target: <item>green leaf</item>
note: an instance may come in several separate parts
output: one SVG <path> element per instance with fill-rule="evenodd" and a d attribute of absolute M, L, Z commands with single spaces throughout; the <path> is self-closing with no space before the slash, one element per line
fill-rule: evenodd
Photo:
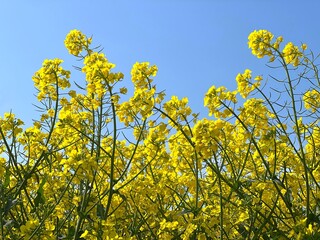
<path fill-rule="evenodd" d="M 44 204 L 45 203 L 45 199 L 43 195 L 43 193 L 38 191 L 37 194 L 36 198 L 34 200 L 35 207 L 37 207 L 41 204 Z"/>
<path fill-rule="evenodd" d="M 103 205 L 104 204 L 97 204 L 97 215 L 100 219 L 104 219 L 105 215 L 105 209 Z"/>
<path fill-rule="evenodd" d="M 67 239 L 72 239 L 73 235 L 74 237 L 75 231 L 75 227 L 74 226 L 70 226 L 68 229 Z"/>
<path fill-rule="evenodd" d="M 4 189 L 9 186 L 10 182 L 10 173 L 9 166 L 6 167 L 5 180 L 3 186 Z"/>
<path fill-rule="evenodd" d="M 35 199 L 34 200 L 35 207 L 38 207 L 40 203 L 41 204 L 44 204 L 45 202 L 45 198 L 43 192 L 43 187 L 47 180 L 47 175 L 45 175 L 42 179 L 39 187 L 37 191 L 37 195 Z"/>

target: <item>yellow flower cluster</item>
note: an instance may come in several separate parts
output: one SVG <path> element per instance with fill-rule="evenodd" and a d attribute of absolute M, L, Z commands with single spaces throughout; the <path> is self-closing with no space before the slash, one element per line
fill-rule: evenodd
<path fill-rule="evenodd" d="M 277 37 L 275 41 L 272 42 L 274 35 L 270 32 L 266 30 L 255 30 L 249 35 L 248 40 L 248 47 L 252 50 L 252 54 L 259 58 L 263 58 L 265 56 L 269 56 L 269 62 L 273 62 L 279 55 L 283 59 L 285 64 L 291 64 L 296 67 L 300 64 L 303 54 L 298 47 L 291 42 L 287 43 L 285 47 L 284 47 L 282 51 L 279 49 L 280 45 L 283 41 L 283 37 L 281 36 Z M 302 44 L 301 48 L 304 52 L 307 48 L 307 44 Z"/>
<path fill-rule="evenodd" d="M 191 114 L 192 112 L 191 108 L 187 105 L 188 103 L 188 99 L 186 98 L 182 98 L 180 101 L 177 96 L 172 96 L 171 100 L 170 100 L 165 103 L 164 103 L 163 107 L 167 115 L 170 116 L 170 124 L 174 126 L 175 125 L 174 122 L 178 122 L 186 120 L 185 118 Z M 165 115 L 162 115 L 163 118 L 165 118 Z"/>
<path fill-rule="evenodd" d="M 215 121 L 215 120 L 202 119 L 202 120 L 197 122 L 194 127 L 193 130 L 193 137 L 192 139 L 195 144 L 195 150 L 199 153 L 201 153 L 201 157 L 205 158 L 205 159 L 209 158 L 217 151 L 219 144 L 219 140 L 221 136 L 223 130 L 227 122 L 224 121 L 219 119 Z"/>
<path fill-rule="evenodd" d="M 84 66 L 81 71 L 86 74 L 87 88 L 87 94 L 90 99 L 93 95 L 93 98 L 101 99 L 112 85 L 117 81 L 121 80 L 123 78 L 123 74 L 116 74 L 109 72 L 116 66 L 109 62 L 103 53 L 96 53 L 96 52 L 86 56 L 84 59 Z"/>
<path fill-rule="evenodd" d="M 69 77 L 70 79 L 70 71 L 65 70 L 60 66 L 63 60 L 59 59 L 54 59 L 52 60 L 45 60 L 43 63 L 42 68 L 35 73 L 32 79 L 36 88 L 39 90 L 38 95 L 38 100 L 42 100 L 47 97 L 53 100 L 57 100 L 58 96 L 58 88 L 64 89 L 70 87 Z"/>
<path fill-rule="evenodd" d="M 84 49 L 88 49 L 88 48 L 92 41 L 92 38 L 87 38 L 83 33 L 78 30 L 74 29 L 75 30 L 72 30 L 68 33 L 64 42 L 65 46 L 70 54 L 74 55 L 75 56 L 79 56 L 79 55 L 83 50 Z"/>
<path fill-rule="evenodd" d="M 23 122 L 12 113 L 5 113 L 0 122 L 0 237 L 7 239 L 120 239 L 124 240 L 155 239 L 320 239 L 320 164 L 319 87 L 314 79 L 319 79 L 316 58 L 300 63 L 305 57 L 306 44 L 302 46 L 302 52 L 290 42 L 280 51 L 281 36 L 272 43 L 273 35 L 265 30 L 254 31 L 249 37 L 249 46 L 257 57 L 269 56 L 271 61 L 278 57 L 284 70 L 286 81 L 277 81 L 285 86 L 287 95 L 273 100 L 272 95 L 265 93 L 267 87 L 260 90 L 261 76 L 252 79 L 251 71 L 247 69 L 236 77 L 237 91 L 229 91 L 224 87 L 212 86 L 204 96 L 204 104 L 209 110 L 209 116 L 200 117 L 188 106 L 188 98 L 171 97 L 165 101 L 165 92 L 157 92 L 153 79 L 159 70 L 148 62 L 134 63 L 131 73 L 134 93 L 125 100 L 119 97 L 128 92 L 129 86 L 121 86 L 122 72 L 114 72 L 114 66 L 99 49 L 90 48 L 91 40 L 78 30 L 72 30 L 64 41 L 70 53 L 83 59 L 82 73 L 85 79 L 82 83 L 77 83 L 78 89 L 61 90 L 71 87 L 69 82 L 70 72 L 63 69 L 59 59 L 45 60 L 42 67 L 33 77 L 43 112 L 31 127 L 23 128 Z M 296 80 L 309 79 L 302 88 L 309 89 L 302 95 Z M 245 100 L 237 102 L 237 92 Z M 300 68 L 288 69 L 291 64 Z"/>
<path fill-rule="evenodd" d="M 243 123 L 248 127 L 254 127 L 258 133 L 260 131 L 259 135 L 262 135 L 266 133 L 265 130 L 269 130 L 268 129 L 269 126 L 268 121 L 274 118 L 274 114 L 271 113 L 265 105 L 263 100 L 261 99 L 252 98 L 245 101 L 243 105 L 244 106 L 240 108 L 239 119 L 236 121 L 240 121 Z"/>
<path fill-rule="evenodd" d="M 134 121 L 135 115 L 140 114 L 143 120 L 149 117 L 153 114 L 153 110 L 155 103 L 160 103 L 164 96 L 162 93 L 156 95 L 156 86 L 151 84 L 153 80 L 152 77 L 156 76 L 158 70 L 156 66 L 148 66 L 151 65 L 147 62 L 138 63 L 138 62 L 133 65 L 131 72 L 131 79 L 134 85 L 134 96 L 127 101 L 120 104 L 118 108 L 118 116 L 121 122 L 122 122 L 127 126 Z"/>
<path fill-rule="evenodd" d="M 315 113 L 320 107 L 320 94 L 319 90 L 313 89 L 308 91 L 303 95 L 303 99 L 304 103 L 306 109 L 311 110 L 311 112 Z"/>
<path fill-rule="evenodd" d="M 22 225 L 20 228 L 21 233 L 26 237 L 24 238 L 29 238 L 31 236 L 32 230 L 33 230 L 38 226 L 39 222 L 40 221 L 36 219 L 32 219 L 32 220 L 27 221 L 26 224 Z"/>
<path fill-rule="evenodd" d="M 236 91 L 231 92 L 227 90 L 224 86 L 216 88 L 215 86 L 212 86 L 208 91 L 205 96 L 204 101 L 204 106 L 208 107 L 209 111 L 209 116 L 213 115 L 217 118 L 221 118 L 219 117 L 225 118 L 231 115 L 232 114 L 230 110 L 230 109 L 227 108 L 222 111 L 221 112 L 221 107 L 225 105 L 225 101 L 229 101 L 233 103 L 237 103 L 236 95 Z"/>
<path fill-rule="evenodd" d="M 238 87 L 237 89 L 240 94 L 243 98 L 247 98 L 247 97 L 252 91 L 260 86 L 260 82 L 262 81 L 262 77 L 260 76 L 255 77 L 255 79 L 253 79 L 257 82 L 252 83 L 250 82 L 252 78 L 251 74 L 251 70 L 247 69 L 246 69 L 244 73 L 242 74 L 239 73 L 236 78 L 237 83 Z"/>
<path fill-rule="evenodd" d="M 131 77 L 132 81 L 134 84 L 135 89 L 146 89 L 150 88 L 150 83 L 151 85 L 152 81 L 151 77 L 155 77 L 157 73 L 158 69 L 156 65 L 150 66 L 149 67 L 150 63 L 146 62 L 138 63 L 137 61 L 133 66 L 131 72 Z"/>
<path fill-rule="evenodd" d="M 302 54 L 297 46 L 296 46 L 292 44 L 294 43 L 290 42 L 284 47 L 283 52 L 283 56 L 287 64 L 292 64 L 294 66 L 298 66 L 300 62 L 300 58 L 302 57 Z"/>
<path fill-rule="evenodd" d="M 23 132 L 23 128 L 21 127 L 25 124 L 24 123 L 22 120 L 18 119 L 15 118 L 15 114 L 11 113 L 5 113 L 3 119 L 0 116 L 0 125 L 2 133 L 0 137 L 1 140 L 4 137 L 11 138 L 16 136 L 20 133 Z"/>
<path fill-rule="evenodd" d="M 249 41 L 248 42 L 249 47 L 252 51 L 252 54 L 258 57 L 258 58 L 262 58 L 265 56 L 272 56 L 273 53 L 272 48 L 272 44 L 271 42 L 274 36 L 273 34 L 266 30 L 260 30 L 256 31 L 256 30 L 251 33 L 250 34 L 248 38 Z"/>

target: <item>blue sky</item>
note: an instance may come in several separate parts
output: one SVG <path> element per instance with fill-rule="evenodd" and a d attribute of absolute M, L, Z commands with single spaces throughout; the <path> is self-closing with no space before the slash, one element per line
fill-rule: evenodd
<path fill-rule="evenodd" d="M 65 50 L 63 41 L 66 35 L 71 29 L 79 29 L 89 36 L 93 35 L 93 44 L 103 46 L 108 59 L 117 65 L 116 70 L 125 73 L 124 85 L 130 87 L 130 68 L 136 61 L 148 61 L 159 66 L 159 73 L 155 80 L 158 90 L 166 89 L 167 95 L 187 96 L 195 112 L 207 113 L 203 105 L 203 96 L 211 85 L 223 85 L 230 89 L 236 89 L 235 76 L 247 68 L 252 69 L 254 75 L 262 74 L 267 76 L 270 71 L 264 66 L 268 59 L 260 60 L 252 56 L 247 44 L 247 35 L 255 29 L 266 29 L 277 35 L 283 35 L 285 42 L 290 41 L 299 45 L 304 41 L 314 52 L 319 53 L 320 32 L 318 12 L 320 5 L 317 1 L 303 1 L 253 0 L 249 1 L 227 0 L 119 0 L 110 1 L 106 0 L 81 1 L 79 0 L 7 1 L 0 2 L 0 15 L 1 37 L 0 43 L 1 61 L 0 115 L 11 110 L 28 124 L 37 116 L 32 104 L 37 103 L 31 77 L 41 66 L 43 60 L 47 58 L 64 58 L 64 68 L 72 70 L 72 65 L 82 65 Z M 72 80 L 83 82 L 84 78 L 77 74 Z"/>

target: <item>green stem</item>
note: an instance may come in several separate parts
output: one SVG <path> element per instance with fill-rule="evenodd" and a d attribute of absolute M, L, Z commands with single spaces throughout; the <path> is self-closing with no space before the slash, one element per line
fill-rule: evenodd
<path fill-rule="evenodd" d="M 112 111 L 113 123 L 113 144 L 111 157 L 110 168 L 110 188 L 107 202 L 105 214 L 105 218 L 106 220 L 111 206 L 112 197 L 114 192 L 113 186 L 114 188 L 115 180 L 114 178 L 115 160 L 116 143 L 117 137 L 117 120 L 115 106 L 112 97 L 113 97 L 112 88 L 109 86 L 108 85 L 109 95 L 110 93 Z"/>

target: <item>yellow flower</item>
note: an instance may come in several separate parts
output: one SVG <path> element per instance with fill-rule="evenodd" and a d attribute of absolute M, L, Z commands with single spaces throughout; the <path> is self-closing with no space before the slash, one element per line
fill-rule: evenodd
<path fill-rule="evenodd" d="M 72 90 L 70 90 L 68 94 L 70 96 L 73 98 L 77 97 L 76 96 L 76 91 Z"/>
<path fill-rule="evenodd" d="M 256 31 L 256 30 L 249 35 L 248 40 L 249 40 L 248 43 L 249 47 L 252 51 L 252 54 L 260 58 L 264 57 L 265 55 L 270 56 L 272 56 L 272 46 L 271 42 L 274 36 L 269 31 L 265 30 L 260 30 Z M 277 40 L 280 42 L 281 40 L 282 39 Z"/>
<path fill-rule="evenodd" d="M 273 48 L 278 49 L 279 49 L 279 46 L 283 40 L 283 37 L 281 36 L 279 36 L 273 44 Z"/>
<path fill-rule="evenodd" d="M 63 60 L 55 58 L 50 60 L 48 59 L 44 60 L 42 67 L 36 72 L 32 78 L 35 86 L 38 90 L 38 96 L 39 101 L 47 97 L 51 98 L 53 100 L 57 100 L 57 87 L 64 89 L 70 87 L 70 83 L 68 79 L 70 78 L 70 71 L 64 70 L 61 66 Z"/>
<path fill-rule="evenodd" d="M 187 226 L 187 227 L 185 231 L 182 235 L 182 239 L 185 240 L 191 239 L 190 238 L 190 237 L 195 230 L 197 229 L 197 225 L 190 223 Z"/>
<path fill-rule="evenodd" d="M 192 111 L 190 107 L 188 105 L 188 98 L 182 98 L 181 100 L 176 96 L 172 96 L 171 100 L 170 100 L 165 103 L 164 103 L 163 107 L 165 111 L 170 117 L 173 121 L 178 122 L 182 120 L 186 119 L 186 117 L 190 115 Z M 176 126 L 171 122 L 170 120 L 170 124 L 173 126 Z"/>
<path fill-rule="evenodd" d="M 2 157 L 0 157 L 0 175 L 3 176 L 4 176 L 5 171 L 6 171 L 5 167 L 6 163 L 6 159 Z"/>
<path fill-rule="evenodd" d="M 127 92 L 127 88 L 126 87 L 122 87 L 121 89 L 120 87 L 120 93 L 122 94 L 126 94 Z"/>
<path fill-rule="evenodd" d="M 317 90 L 315 89 L 307 91 L 303 96 L 303 99 L 306 110 L 307 109 L 314 113 L 315 112 L 320 108 L 320 92 Z"/>
<path fill-rule="evenodd" d="M 247 97 L 252 91 L 260 86 L 260 82 L 262 81 L 262 76 L 258 76 L 253 79 L 257 82 L 253 83 L 251 83 L 252 76 L 251 75 L 251 70 L 248 69 L 247 68 L 243 74 L 238 74 L 236 78 L 237 83 L 238 87 L 238 91 L 243 98 L 247 98 Z"/>
<path fill-rule="evenodd" d="M 229 102 L 236 103 L 237 101 L 236 96 L 237 92 L 236 91 L 230 92 L 229 90 L 228 92 L 226 87 L 222 86 L 217 88 L 214 86 L 212 86 L 205 95 L 204 100 L 204 106 L 208 107 L 209 111 L 209 116 L 213 115 L 217 118 L 221 118 L 219 117 L 225 118 L 231 115 L 231 112 L 227 109 L 221 109 L 223 105 L 226 101 L 231 101 Z"/>
<path fill-rule="evenodd" d="M 305 43 L 301 45 L 301 48 L 304 52 L 307 48 L 307 43 L 306 45 Z"/>
<path fill-rule="evenodd" d="M 54 109 L 49 109 L 48 112 L 47 112 L 50 117 L 54 117 L 55 111 Z"/>
<path fill-rule="evenodd" d="M 91 38 L 87 38 L 83 33 L 78 30 L 74 29 L 75 30 L 71 30 L 66 37 L 65 42 L 64 40 L 65 46 L 70 54 L 77 56 L 81 53 L 84 48 L 88 48 L 88 47 L 91 43 L 92 39 Z"/>
<path fill-rule="evenodd" d="M 85 230 L 84 233 L 81 234 L 80 238 L 85 238 L 88 234 L 89 233 L 88 230 Z"/>
<path fill-rule="evenodd" d="M 302 53 L 300 52 L 298 47 L 292 44 L 294 43 L 290 42 L 284 47 L 283 51 L 283 55 L 284 59 L 287 64 L 292 64 L 294 66 L 298 66 L 300 62 L 300 57 L 302 57 Z"/>
<path fill-rule="evenodd" d="M 132 82 L 133 82 L 136 89 L 138 88 L 140 89 L 149 88 L 149 86 L 152 81 L 151 77 L 155 77 L 157 73 L 158 69 L 157 66 L 154 65 L 149 67 L 150 63 L 148 62 L 141 62 L 143 63 L 136 62 L 133 66 L 131 72 L 131 76 Z"/>

